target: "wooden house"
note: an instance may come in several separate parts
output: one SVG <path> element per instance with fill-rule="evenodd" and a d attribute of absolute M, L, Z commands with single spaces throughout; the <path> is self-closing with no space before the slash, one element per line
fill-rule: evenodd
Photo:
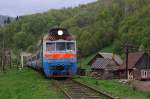
<path fill-rule="evenodd" d="M 150 79 L 150 57 L 147 53 L 141 52 L 137 52 L 133 53 L 129 53 L 128 58 L 128 68 L 127 66 L 128 70 L 128 79 L 144 80 Z M 119 72 L 118 70 L 120 78 L 126 78 L 126 64 L 125 59 L 122 66 L 121 65 L 119 70 Z"/>
<path fill-rule="evenodd" d="M 99 53 L 95 55 L 96 56 L 92 58 L 88 64 L 89 65 L 91 66 L 91 76 L 99 79 L 109 79 L 118 78 L 118 74 L 119 76 L 118 72 L 115 72 L 120 68 L 118 67 L 122 64 L 122 60 L 118 55 L 111 53 Z"/>

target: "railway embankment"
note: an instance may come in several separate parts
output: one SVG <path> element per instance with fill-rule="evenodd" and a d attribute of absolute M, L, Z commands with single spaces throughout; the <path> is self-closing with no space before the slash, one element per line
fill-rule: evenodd
<path fill-rule="evenodd" d="M 0 99 L 59 99 L 59 95 L 60 95 L 57 90 L 56 92 L 55 90 L 51 83 L 51 80 L 45 79 L 45 77 L 39 73 L 31 69 L 25 68 L 21 70 L 13 69 L 8 70 L 4 73 L 0 71 Z"/>

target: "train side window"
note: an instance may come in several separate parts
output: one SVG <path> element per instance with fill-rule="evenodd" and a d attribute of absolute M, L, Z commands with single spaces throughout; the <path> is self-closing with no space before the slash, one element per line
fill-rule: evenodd
<path fill-rule="evenodd" d="M 75 51 L 75 46 L 74 42 L 67 42 L 67 50 Z"/>
<path fill-rule="evenodd" d="M 46 51 L 55 51 L 55 43 L 54 43 L 50 42 L 52 43 L 46 43 Z"/>

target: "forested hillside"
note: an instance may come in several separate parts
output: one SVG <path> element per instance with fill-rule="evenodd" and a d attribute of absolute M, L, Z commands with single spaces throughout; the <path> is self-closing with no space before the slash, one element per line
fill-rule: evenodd
<path fill-rule="evenodd" d="M 87 56 L 100 50 L 106 47 L 111 47 L 111 51 L 121 53 L 120 49 L 123 42 L 128 41 L 135 45 L 139 47 L 142 46 L 146 47 L 150 47 L 150 0 L 98 0 L 98 1 L 90 4 L 84 5 L 80 5 L 79 7 L 71 8 L 66 8 L 59 10 L 51 10 L 47 12 L 27 16 L 19 17 L 19 19 L 8 24 L 4 27 L 0 29 L 0 42 L 2 47 L 3 36 L 5 38 L 6 46 L 14 49 L 15 50 L 19 49 L 26 51 L 32 51 L 35 49 L 38 42 L 41 38 L 50 28 L 55 27 L 61 27 L 68 28 L 71 33 L 76 37 L 78 45 L 78 49 L 82 56 Z"/>
<path fill-rule="evenodd" d="M 4 25 L 4 24 L 8 19 L 8 21 L 12 21 L 13 19 L 13 18 L 8 16 L 0 15 L 0 26 Z M 4 21 L 5 21 L 5 22 L 4 23 Z"/>

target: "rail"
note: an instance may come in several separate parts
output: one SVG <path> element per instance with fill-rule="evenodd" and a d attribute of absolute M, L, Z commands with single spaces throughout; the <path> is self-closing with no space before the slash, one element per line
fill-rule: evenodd
<path fill-rule="evenodd" d="M 58 80 L 60 81 L 56 80 L 53 80 L 54 83 L 56 87 L 60 89 L 64 94 L 67 98 L 68 99 L 104 99 L 102 98 L 107 99 L 118 99 L 118 97 L 115 97 L 107 93 L 103 92 L 100 91 L 89 86 L 75 80 L 71 79 L 67 80 Z"/>
<path fill-rule="evenodd" d="M 71 79 L 72 81 L 86 87 L 100 94 L 105 96 L 106 97 L 110 99 L 118 99 L 118 97 L 115 97 L 105 92 L 103 92 L 94 88 L 82 83 L 75 80 Z"/>

